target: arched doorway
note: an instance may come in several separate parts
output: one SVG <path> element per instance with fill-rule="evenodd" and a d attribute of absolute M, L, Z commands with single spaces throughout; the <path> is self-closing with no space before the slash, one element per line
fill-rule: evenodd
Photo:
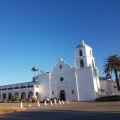
<path fill-rule="evenodd" d="M 37 99 L 39 99 L 39 93 L 37 91 L 36 94 Z"/>
<path fill-rule="evenodd" d="M 5 94 L 4 92 L 2 96 L 3 100 L 6 100 L 7 98 L 6 92 Z"/>
<path fill-rule="evenodd" d="M 66 95 L 64 90 L 61 90 L 60 93 L 59 97 L 60 95 L 60 100 L 64 100 L 65 102 L 66 98 Z"/>
<path fill-rule="evenodd" d="M 0 101 L 1 99 L 1 93 L 0 95 Z"/>
<path fill-rule="evenodd" d="M 26 99 L 26 94 L 27 93 L 23 92 L 21 94 L 21 99 Z"/>
<path fill-rule="evenodd" d="M 11 100 L 12 98 L 12 93 L 9 93 L 8 96 L 8 100 Z"/>
<path fill-rule="evenodd" d="M 32 99 L 33 95 L 33 92 L 31 91 L 29 91 L 28 95 L 28 99 Z"/>
<path fill-rule="evenodd" d="M 19 93 L 17 92 L 16 91 L 14 95 L 16 96 L 14 97 L 19 97 Z"/>

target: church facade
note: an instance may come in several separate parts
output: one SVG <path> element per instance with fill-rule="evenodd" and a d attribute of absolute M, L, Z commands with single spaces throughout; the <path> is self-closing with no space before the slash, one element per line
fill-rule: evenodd
<path fill-rule="evenodd" d="M 55 65 L 50 72 L 42 72 L 37 76 L 38 78 L 38 80 L 34 82 L 30 82 L 15 84 L 0 86 L 0 100 L 6 99 L 10 99 L 13 96 L 17 96 L 21 99 L 30 99 L 34 97 L 37 97 L 40 101 L 44 99 L 46 97 L 51 97 L 49 98 L 56 97 L 62 100 L 77 101 L 93 101 L 100 96 L 101 92 L 100 91 L 100 83 L 99 79 L 98 70 L 95 64 L 94 58 L 92 52 L 92 48 L 88 45 L 83 42 L 85 41 L 81 41 L 81 42 L 75 49 L 75 54 L 74 61 L 75 65 L 76 66 L 72 67 L 68 64 L 61 58 L 60 57 L 58 61 Z"/>

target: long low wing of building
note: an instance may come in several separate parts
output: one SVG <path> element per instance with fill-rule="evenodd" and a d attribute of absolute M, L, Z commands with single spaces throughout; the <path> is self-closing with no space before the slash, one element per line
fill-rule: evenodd
<path fill-rule="evenodd" d="M 15 84 L 8 85 L 0 86 L 0 100 L 8 100 L 12 99 L 12 97 L 16 96 L 20 98 L 21 99 L 31 99 L 36 96 L 39 97 L 39 93 L 40 85 L 39 86 L 38 82 L 27 82 L 23 83 Z"/>

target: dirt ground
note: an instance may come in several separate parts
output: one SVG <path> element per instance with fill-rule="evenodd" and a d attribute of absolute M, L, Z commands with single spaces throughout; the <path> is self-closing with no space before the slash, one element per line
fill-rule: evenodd
<path fill-rule="evenodd" d="M 52 107 L 49 102 L 47 105 L 48 106 L 44 106 L 43 102 L 42 104 L 41 102 L 40 107 L 37 107 L 37 103 L 32 103 L 30 108 L 29 106 L 29 103 L 23 103 L 23 106 L 26 110 L 31 111 L 31 110 L 34 111 L 32 110 L 47 111 L 81 111 L 85 112 L 83 111 L 87 112 L 86 111 L 90 112 L 88 111 L 95 112 L 115 112 L 119 113 L 120 111 L 120 101 L 118 102 L 70 102 L 69 104 L 65 102 L 65 104 L 59 105 L 54 105 L 53 103 Z M 3 107 L 1 106 L 5 107 L 9 106 L 10 107 L 19 107 L 20 105 L 20 103 L 0 103 L 0 107 Z"/>

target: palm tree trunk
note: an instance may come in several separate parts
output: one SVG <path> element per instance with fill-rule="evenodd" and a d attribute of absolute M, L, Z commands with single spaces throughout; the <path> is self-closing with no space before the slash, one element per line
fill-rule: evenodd
<path fill-rule="evenodd" d="M 120 86 L 119 81 L 118 72 L 116 70 L 114 71 L 116 80 L 117 86 L 118 91 L 120 91 Z"/>

